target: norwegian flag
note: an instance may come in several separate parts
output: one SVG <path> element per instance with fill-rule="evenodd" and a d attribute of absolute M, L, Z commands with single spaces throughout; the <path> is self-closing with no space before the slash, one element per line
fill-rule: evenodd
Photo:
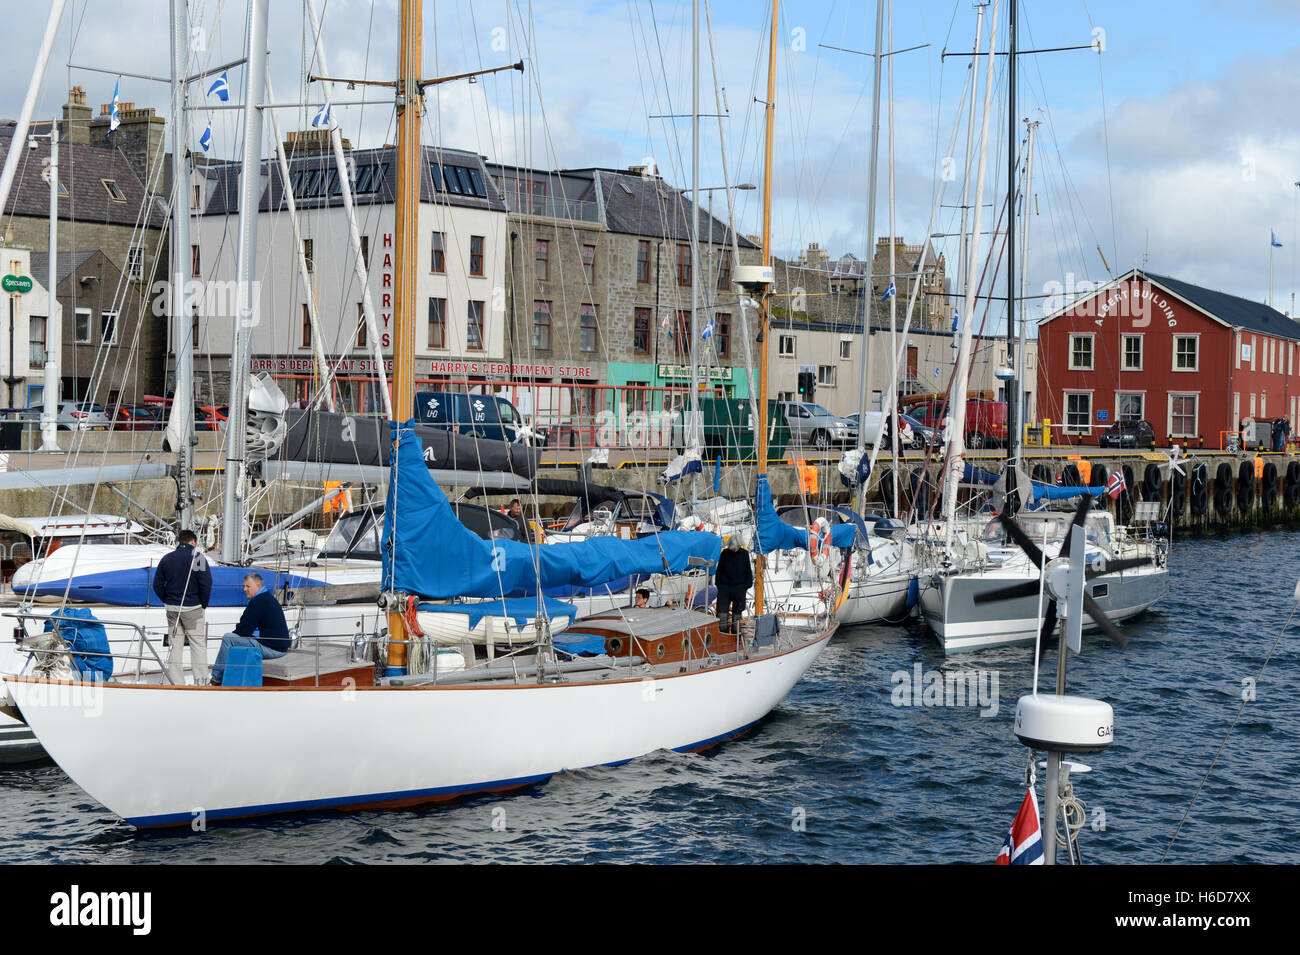
<path fill-rule="evenodd" d="M 1110 498 L 1117 499 L 1125 489 L 1126 483 L 1123 471 L 1120 469 L 1113 474 L 1108 481 L 1106 491 Z"/>
<path fill-rule="evenodd" d="M 1044 865 L 1044 857 L 1037 800 L 1032 786 L 1027 791 L 995 863 L 997 865 Z"/>

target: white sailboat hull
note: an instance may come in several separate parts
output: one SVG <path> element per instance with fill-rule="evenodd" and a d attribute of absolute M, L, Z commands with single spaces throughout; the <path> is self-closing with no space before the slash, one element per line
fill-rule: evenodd
<path fill-rule="evenodd" d="M 583 683 L 354 689 L 298 688 L 208 688 L 50 682 L 24 677 L 5 677 L 11 697 L 50 755 L 85 791 L 133 825 L 147 827 L 306 809 L 415 804 L 528 785 L 569 769 L 618 764 L 661 749 L 687 751 L 705 748 L 746 730 L 774 708 L 821 653 L 834 631 L 834 627 L 783 652 L 689 673 Z"/>

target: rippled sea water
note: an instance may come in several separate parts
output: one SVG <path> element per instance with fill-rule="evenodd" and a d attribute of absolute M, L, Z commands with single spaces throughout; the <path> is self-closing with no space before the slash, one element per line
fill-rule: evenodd
<path fill-rule="evenodd" d="M 624 766 L 570 773 L 511 796 L 487 796 L 420 811 L 302 814 L 212 825 L 207 832 L 134 830 L 100 807 L 52 764 L 0 772 L 0 859 L 10 862 L 226 863 L 521 862 L 992 862 L 1019 804 L 1027 752 L 1011 734 L 1016 698 L 1032 684 L 1032 652 L 1021 647 L 945 658 L 920 624 L 843 630 L 787 700 L 754 732 L 707 755 L 656 754 Z M 1085 636 L 1084 654 L 1069 661 L 1069 690 L 1109 701 L 1116 709 L 1116 741 L 1106 752 L 1082 758 L 1095 770 L 1075 782 L 1090 819 L 1080 839 L 1086 862 L 1159 862 L 1241 703 L 1243 679 L 1254 677 L 1290 612 L 1300 563 L 1300 534 L 1275 532 L 1175 543 L 1171 597 L 1125 628 L 1130 644 L 1121 652 L 1100 636 Z M 1168 862 L 1300 862 L 1300 799 L 1293 781 L 1300 722 L 1300 618 L 1297 614 L 1169 853 Z M 977 707 L 898 707 L 891 702 L 892 674 L 922 669 L 981 670 L 998 676 L 999 712 L 983 718 Z"/>

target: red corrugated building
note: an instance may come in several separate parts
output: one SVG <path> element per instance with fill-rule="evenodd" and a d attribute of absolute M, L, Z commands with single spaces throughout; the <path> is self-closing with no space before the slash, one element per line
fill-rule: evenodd
<path fill-rule="evenodd" d="M 1037 418 L 1051 418 L 1055 443 L 1096 444 L 1101 431 L 1121 420 L 1146 420 L 1152 425 L 1157 446 L 1221 447 L 1222 432 L 1235 431 L 1247 415 L 1261 422 L 1284 416 L 1296 431 L 1300 378 L 1300 324 L 1264 304 L 1136 269 L 1048 314 L 1039 324 Z"/>

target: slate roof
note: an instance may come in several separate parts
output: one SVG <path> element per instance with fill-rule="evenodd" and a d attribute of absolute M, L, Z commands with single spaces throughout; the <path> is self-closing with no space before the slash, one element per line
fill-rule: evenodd
<path fill-rule="evenodd" d="M 62 220 L 108 224 L 134 227 L 140 217 L 140 210 L 146 199 L 146 191 L 123 154 L 115 147 L 59 142 L 59 178 L 70 194 L 59 198 L 58 217 Z M 48 218 L 49 186 L 41 177 L 44 159 L 49 155 L 48 142 L 38 140 L 38 149 L 31 150 L 20 144 L 22 151 L 5 214 L 28 217 Z M 0 127 L 0 156 L 7 155 L 13 138 L 14 126 Z M 165 218 L 159 204 L 152 203 L 149 210 L 150 226 L 160 229 Z M 115 180 L 125 197 L 125 201 L 113 201 L 101 179 Z M 33 124 L 32 132 L 38 132 L 37 124 Z"/>
<path fill-rule="evenodd" d="M 1253 301 L 1226 293 L 1197 286 L 1184 281 L 1151 273 L 1139 273 L 1230 326 L 1243 328 L 1267 335 L 1300 341 L 1300 324 L 1264 303 Z"/>
<path fill-rule="evenodd" d="M 97 250 L 58 251 L 56 285 L 60 285 L 89 259 L 95 255 Z M 30 256 L 30 274 L 44 284 L 48 281 L 48 252 L 32 252 Z"/>
<path fill-rule="evenodd" d="M 657 177 L 645 177 L 627 171 L 595 169 L 593 173 L 599 181 L 604 201 L 606 226 L 609 231 L 627 234 L 660 237 L 689 242 L 692 210 L 688 192 L 676 189 Z M 700 210 L 700 241 L 731 245 L 731 234 L 725 223 L 715 217 L 710 218 L 703 204 Z M 754 249 L 759 247 L 743 235 L 738 235 L 739 248 Z M 725 211 L 725 198 L 719 197 L 718 201 Z"/>
<path fill-rule="evenodd" d="M 505 205 L 479 155 L 467 151 L 424 146 L 425 162 L 479 169 L 485 181 L 486 198 L 467 196 L 435 191 L 431 176 L 426 172 L 420 176 L 421 202 L 505 212 Z M 397 159 L 395 146 L 368 149 L 354 149 L 346 154 L 356 169 L 353 178 L 356 183 L 362 167 L 386 163 L 388 168 L 379 191 L 353 195 L 356 206 L 391 204 L 395 202 Z M 227 215 L 238 213 L 239 162 L 221 162 L 199 167 L 198 173 L 210 179 L 205 215 Z M 260 211 L 287 208 L 277 160 L 267 160 L 262 163 L 262 179 L 269 182 L 260 195 Z M 306 155 L 289 155 L 288 162 L 291 177 L 300 170 L 320 170 L 330 174 L 335 168 L 332 152 L 314 152 Z M 330 195 L 313 198 L 295 198 L 296 208 L 307 209 L 343 205 L 342 195 Z"/>

